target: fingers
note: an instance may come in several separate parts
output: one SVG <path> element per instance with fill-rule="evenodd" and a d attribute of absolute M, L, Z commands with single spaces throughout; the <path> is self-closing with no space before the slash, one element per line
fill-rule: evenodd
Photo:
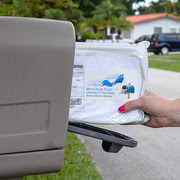
<path fill-rule="evenodd" d="M 136 100 L 133 100 L 126 103 L 117 109 L 121 112 L 128 112 L 132 110 L 137 109 L 143 108 L 144 104 L 144 102 L 143 97 Z"/>
<path fill-rule="evenodd" d="M 122 112 L 128 112 L 135 109 L 143 109 L 143 106 L 144 108 L 147 102 L 147 97 L 149 96 L 153 97 L 154 96 L 158 96 L 152 92 L 151 91 L 146 89 L 145 92 L 144 96 L 136 100 L 134 100 L 130 101 L 118 108 L 119 111 Z"/>

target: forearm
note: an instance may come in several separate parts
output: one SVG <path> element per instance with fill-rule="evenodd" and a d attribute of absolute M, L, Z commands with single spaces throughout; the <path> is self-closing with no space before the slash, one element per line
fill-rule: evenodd
<path fill-rule="evenodd" d="M 169 111 L 167 115 L 167 126 L 170 127 L 180 127 L 180 98 L 178 99 L 177 99 L 173 101 L 172 100 L 171 107 L 170 106 Z"/>

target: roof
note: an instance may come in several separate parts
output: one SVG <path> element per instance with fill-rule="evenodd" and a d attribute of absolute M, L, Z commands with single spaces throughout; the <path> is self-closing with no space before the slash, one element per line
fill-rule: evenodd
<path fill-rule="evenodd" d="M 140 22 L 152 20 L 164 17 L 167 17 L 175 19 L 180 20 L 180 17 L 172 15 L 165 13 L 161 13 L 157 14 L 153 14 L 137 15 L 128 16 L 127 15 L 126 20 L 131 22 L 132 23 L 140 23 Z"/>

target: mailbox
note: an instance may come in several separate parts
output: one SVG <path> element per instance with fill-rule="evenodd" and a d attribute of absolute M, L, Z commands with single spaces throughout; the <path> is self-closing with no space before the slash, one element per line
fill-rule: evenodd
<path fill-rule="evenodd" d="M 62 168 L 64 152 L 63 147 L 65 147 L 68 122 L 68 118 L 70 94 L 74 55 L 75 41 L 74 30 L 72 24 L 68 22 L 42 19 L 7 17 L 0 17 L 0 179 L 10 179 L 23 177 L 24 175 L 46 173 L 59 171 Z"/>

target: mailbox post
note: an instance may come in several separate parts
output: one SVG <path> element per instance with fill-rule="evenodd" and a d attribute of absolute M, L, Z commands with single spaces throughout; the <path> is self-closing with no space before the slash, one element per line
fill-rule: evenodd
<path fill-rule="evenodd" d="M 27 18 L 7 17 L 0 17 L 0 107 L 0 179 L 18 179 L 26 175 L 55 172 L 59 171 L 62 167 L 64 154 L 64 148 L 66 141 L 71 83 L 73 66 L 75 42 L 74 31 L 72 24 L 68 22 L 40 19 Z"/>

